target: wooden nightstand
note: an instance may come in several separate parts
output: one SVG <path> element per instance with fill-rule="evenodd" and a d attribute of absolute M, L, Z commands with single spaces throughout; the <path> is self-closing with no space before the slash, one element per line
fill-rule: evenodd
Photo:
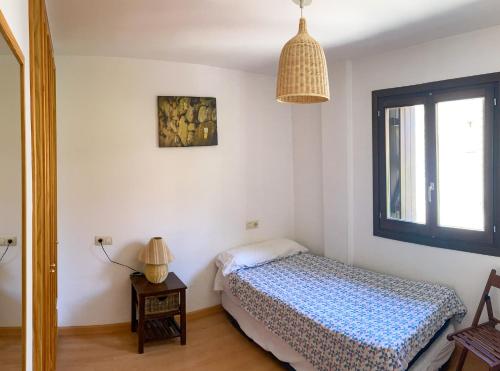
<path fill-rule="evenodd" d="M 139 276 L 131 275 L 131 330 L 138 333 L 138 353 L 144 353 L 144 344 L 146 341 L 157 340 L 175 337 L 181 337 L 181 345 L 186 345 L 186 286 L 174 273 L 170 272 L 164 282 L 159 284 L 151 284 L 143 275 Z M 180 315 L 180 326 L 173 316 Z"/>

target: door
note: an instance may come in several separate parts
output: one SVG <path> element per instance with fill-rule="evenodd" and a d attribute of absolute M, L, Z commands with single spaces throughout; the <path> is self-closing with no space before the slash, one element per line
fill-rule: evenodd
<path fill-rule="evenodd" d="M 57 308 L 57 182 L 55 102 L 55 65 L 48 21 L 44 0 L 29 0 L 30 28 L 30 72 L 32 149 L 33 223 L 33 361 L 33 369 L 37 371 L 51 371 L 56 369 Z"/>

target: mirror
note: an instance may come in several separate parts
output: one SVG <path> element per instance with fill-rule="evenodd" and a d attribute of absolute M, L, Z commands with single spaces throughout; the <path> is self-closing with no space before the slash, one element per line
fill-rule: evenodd
<path fill-rule="evenodd" d="M 0 34 L 0 192 L 0 366 L 1 370 L 23 370 L 23 249 L 23 170 L 22 113 L 21 72 L 23 67 L 18 59 L 22 60 L 19 55 L 15 55 L 11 50 L 12 40 L 8 41 Z M 4 35 L 11 35 L 5 29 L 5 25 L 0 22 Z"/>

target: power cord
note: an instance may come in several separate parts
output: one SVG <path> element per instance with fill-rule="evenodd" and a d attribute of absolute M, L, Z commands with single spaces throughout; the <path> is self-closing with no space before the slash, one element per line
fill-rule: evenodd
<path fill-rule="evenodd" d="M 133 271 L 134 273 L 139 271 L 129 266 L 115 261 L 110 258 L 105 249 L 103 246 L 103 239 L 101 238 L 99 239 L 98 240 L 99 244 L 107 258 L 111 263 L 119 265 L 127 268 Z M 1 258 L 0 260 L 1 262 Z"/>
<path fill-rule="evenodd" d="M 13 242 L 13 240 L 12 239 L 8 239 L 7 242 L 7 246 L 5 250 L 1 256 L 0 259 L 0 263 L 1 263 L 4 257 L 8 251 L 10 246 Z"/>

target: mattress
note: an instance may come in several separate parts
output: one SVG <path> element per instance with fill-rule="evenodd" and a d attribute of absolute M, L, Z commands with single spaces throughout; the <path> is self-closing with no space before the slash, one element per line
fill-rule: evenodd
<path fill-rule="evenodd" d="M 275 357 L 281 361 L 290 364 L 296 371 L 313 371 L 315 367 L 300 354 L 295 351 L 287 344 L 277 336 L 272 333 L 260 322 L 255 319 L 240 306 L 239 300 L 232 295 L 226 285 L 221 295 L 222 305 L 232 318 L 237 321 L 239 328 L 252 340 L 265 350 L 272 353 Z M 453 323 L 449 323 L 442 333 L 434 340 L 428 349 L 421 355 L 411 367 L 408 371 L 437 371 L 448 361 L 454 350 L 454 343 L 447 340 L 447 335 L 455 332 L 455 327 Z"/>
<path fill-rule="evenodd" d="M 365 369 L 390 370 L 405 370 L 411 361 L 433 338 L 449 319 L 461 320 L 466 310 L 452 289 L 438 285 L 412 281 L 368 271 L 346 265 L 332 259 L 306 254 L 302 254 L 252 268 L 240 270 L 226 277 L 225 284 L 226 306 L 230 297 L 235 298 L 239 307 L 266 330 L 293 351 L 294 358 L 299 354 L 305 362 L 298 369 L 341 370 Z M 295 363 L 278 357 L 286 362 Z"/>

